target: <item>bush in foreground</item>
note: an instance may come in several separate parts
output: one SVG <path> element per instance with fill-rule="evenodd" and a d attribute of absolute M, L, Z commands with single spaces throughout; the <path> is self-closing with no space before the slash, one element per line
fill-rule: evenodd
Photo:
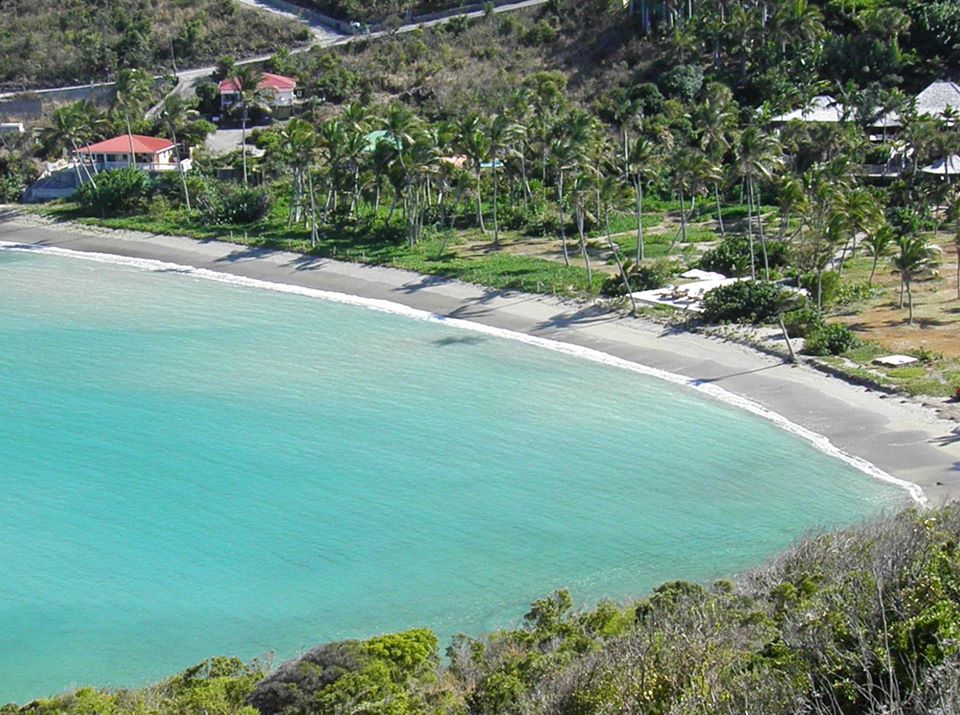
<path fill-rule="evenodd" d="M 860 341 L 857 337 L 846 325 L 838 323 L 822 325 L 806 337 L 805 351 L 813 355 L 823 356 L 832 355 L 840 355 L 860 345 Z"/>
<path fill-rule="evenodd" d="M 758 324 L 768 322 L 775 318 L 782 305 L 785 291 L 778 284 L 752 280 L 743 280 L 716 288 L 705 294 L 703 302 L 703 319 L 710 323 L 731 323 L 736 322 Z"/>
<path fill-rule="evenodd" d="M 94 180 L 81 185 L 74 195 L 75 199 L 85 211 L 104 217 L 133 212 L 143 207 L 150 192 L 150 180 L 143 171 L 133 168 L 124 168 L 99 173 Z"/>

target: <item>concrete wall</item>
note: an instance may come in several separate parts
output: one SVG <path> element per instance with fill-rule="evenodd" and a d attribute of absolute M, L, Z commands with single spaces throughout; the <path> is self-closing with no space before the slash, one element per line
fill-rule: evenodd
<path fill-rule="evenodd" d="M 114 83 L 96 84 L 49 90 L 41 90 L 0 97 L 0 122 L 18 121 L 35 122 L 42 118 L 43 114 L 54 107 L 84 99 L 89 99 L 102 108 L 108 107 L 114 100 Z"/>

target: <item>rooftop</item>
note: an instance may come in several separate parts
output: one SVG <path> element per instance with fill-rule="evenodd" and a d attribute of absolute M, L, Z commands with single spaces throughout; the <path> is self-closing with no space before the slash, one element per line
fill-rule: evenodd
<path fill-rule="evenodd" d="M 270 73 L 262 73 L 262 78 L 258 85 L 258 89 L 271 89 L 280 91 L 285 90 L 292 90 L 296 88 L 297 82 L 295 79 Z M 239 88 L 236 78 L 223 79 L 219 84 L 219 89 L 221 93 L 228 92 L 237 92 Z"/>
<path fill-rule="evenodd" d="M 796 120 L 807 122 L 837 123 L 843 120 L 844 108 L 830 95 L 821 95 L 813 98 L 807 106 L 772 118 L 772 122 L 783 123 Z"/>
<path fill-rule="evenodd" d="M 945 81 L 938 81 L 931 84 L 916 97 L 916 105 L 917 113 L 921 115 L 925 114 L 939 118 L 949 106 L 960 111 L 960 86 L 953 82 Z"/>
<path fill-rule="evenodd" d="M 130 153 L 131 143 L 133 147 L 133 153 L 152 154 L 174 148 L 174 143 L 169 139 L 135 135 L 122 135 L 78 149 L 80 153 L 88 154 L 109 153 Z"/>

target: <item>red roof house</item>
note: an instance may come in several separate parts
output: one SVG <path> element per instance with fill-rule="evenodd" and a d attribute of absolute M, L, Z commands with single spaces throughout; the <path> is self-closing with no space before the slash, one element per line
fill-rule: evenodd
<path fill-rule="evenodd" d="M 269 103 L 273 108 L 292 106 L 297 82 L 294 78 L 287 77 L 270 73 L 263 73 L 258 88 L 262 94 L 266 95 Z M 239 100 L 239 86 L 236 78 L 227 78 L 218 83 L 221 96 L 221 109 L 225 110 Z"/>
<path fill-rule="evenodd" d="M 169 139 L 135 135 L 122 135 L 78 149 L 81 155 L 87 156 L 103 170 L 133 166 L 149 171 L 164 171 L 176 169 L 175 144 Z"/>

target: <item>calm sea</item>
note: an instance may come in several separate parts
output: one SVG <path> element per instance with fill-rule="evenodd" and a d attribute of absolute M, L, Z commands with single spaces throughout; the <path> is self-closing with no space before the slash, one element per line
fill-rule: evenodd
<path fill-rule="evenodd" d="M 520 343 L 314 298 L 205 281 L 195 277 L 55 256 L 0 252 L 0 703 L 50 695 L 76 685 L 135 686 L 157 679 L 215 654 L 290 657 L 318 643 L 419 626 L 473 634 L 518 622 L 530 601 L 566 585 L 581 603 L 638 595 L 663 580 L 720 578 L 757 563 L 812 528 L 849 523 L 904 501 L 904 491 L 877 481 L 757 417 L 672 384 Z"/>

